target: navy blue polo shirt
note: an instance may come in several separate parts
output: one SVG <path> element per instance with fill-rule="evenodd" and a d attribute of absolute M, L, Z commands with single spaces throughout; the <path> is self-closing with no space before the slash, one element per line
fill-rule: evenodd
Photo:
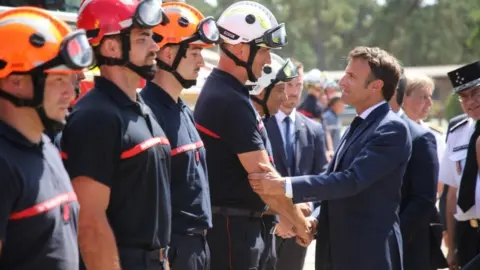
<path fill-rule="evenodd" d="M 178 103 L 162 88 L 152 82 L 148 82 L 146 86 L 140 93 L 146 103 L 150 108 L 169 139 L 171 147 L 171 186 L 172 208 L 172 232 L 179 234 L 188 234 L 200 230 L 205 230 L 211 228 L 212 224 L 210 194 L 207 176 L 206 151 L 202 140 L 195 127 L 193 119 L 193 113 L 183 101 L 179 98 Z"/>
<path fill-rule="evenodd" d="M 38 144 L 32 143 L 19 132 L 4 122 L 0 121 L 0 230 L 0 239 L 2 246 L 0 257 L 0 269 L 45 269 L 74 270 L 79 268 L 79 258 L 77 238 L 77 225 L 79 205 L 67 173 L 64 168 L 58 151 L 46 135 L 42 135 L 42 141 Z"/>
<path fill-rule="evenodd" d="M 322 120 L 323 118 L 322 114 L 323 114 L 324 109 L 322 107 L 319 103 L 317 99 L 314 95 L 308 94 L 303 102 L 298 106 L 297 111 L 301 113 L 310 118 L 314 118 Z"/>
<path fill-rule="evenodd" d="M 166 247 L 170 241 L 171 223 L 170 184 L 170 148 L 168 140 L 152 113 L 139 96 L 136 103 L 112 82 L 102 77 L 96 77 L 94 88 L 77 103 L 69 116 L 61 138 L 62 159 L 72 180 L 80 176 L 89 177 L 110 188 L 110 199 L 106 214 L 119 247 L 134 247 L 146 249 L 154 249 Z"/>
<path fill-rule="evenodd" d="M 265 204 L 261 199 L 252 189 L 248 180 L 248 174 L 236 155 L 259 150 L 266 150 L 271 158 L 271 147 L 262 120 L 254 108 L 249 98 L 249 91 L 241 82 L 231 75 L 218 69 L 214 69 L 205 82 L 195 107 L 194 114 L 196 125 L 204 142 L 207 152 L 207 158 L 208 172 L 211 194 L 212 205 L 246 209 L 254 211 L 261 211 L 265 210 Z"/>

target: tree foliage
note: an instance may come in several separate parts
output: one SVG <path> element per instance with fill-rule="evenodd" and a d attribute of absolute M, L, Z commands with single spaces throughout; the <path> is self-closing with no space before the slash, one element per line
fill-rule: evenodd
<path fill-rule="evenodd" d="M 330 70 L 343 69 L 345 65 L 345 57 L 352 48 L 359 45 L 378 46 L 391 52 L 407 66 L 457 64 L 472 62 L 478 59 L 480 55 L 480 0 L 463 0 L 459 1 L 443 0 L 438 0 L 432 5 L 425 5 L 422 0 L 384 0 L 381 6 L 378 0 L 260 0 L 259 2 L 270 8 L 280 22 L 286 22 L 288 36 L 290 41 L 287 47 L 277 53 L 284 56 L 293 56 L 303 62 L 308 69 L 315 67 Z M 211 6 L 203 0 L 186 0 L 207 15 L 211 15 L 218 18 L 223 10 L 237 0 L 217 0 L 217 6 Z"/>

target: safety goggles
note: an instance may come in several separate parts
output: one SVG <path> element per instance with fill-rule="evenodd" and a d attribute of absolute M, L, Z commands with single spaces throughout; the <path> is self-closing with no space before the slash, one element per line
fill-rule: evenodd
<path fill-rule="evenodd" d="M 134 20 L 136 24 L 140 27 L 145 28 L 152 28 L 160 24 L 164 25 L 169 22 L 168 17 L 164 13 L 162 7 L 162 1 L 156 0 L 142 0 L 138 5 L 134 16 Z"/>
<path fill-rule="evenodd" d="M 48 70 L 53 71 L 59 71 L 67 69 L 68 70 L 81 70 L 91 66 L 93 59 L 93 51 L 88 41 L 88 39 L 84 30 L 80 29 L 73 32 L 69 34 L 65 37 L 60 45 L 59 51 L 58 55 L 54 58 L 35 68 L 34 70 L 44 71 Z"/>
<path fill-rule="evenodd" d="M 298 72 L 297 74 L 296 68 L 292 61 L 289 59 L 287 59 L 286 62 L 279 71 L 276 76 L 276 79 L 274 79 L 278 82 L 286 82 L 290 81 L 295 78 L 298 77 Z"/>
<path fill-rule="evenodd" d="M 204 19 L 198 24 L 196 33 L 191 37 L 183 41 L 186 43 L 194 43 L 199 41 L 199 42 L 207 44 L 216 44 L 219 42 L 220 38 L 219 30 L 215 21 L 213 17 L 208 17 Z"/>
<path fill-rule="evenodd" d="M 284 23 L 281 23 L 276 27 L 269 30 L 264 33 L 262 37 L 258 38 L 253 41 L 255 45 L 263 47 L 274 48 L 280 48 L 286 46 L 288 42 L 287 37 L 286 31 Z"/>

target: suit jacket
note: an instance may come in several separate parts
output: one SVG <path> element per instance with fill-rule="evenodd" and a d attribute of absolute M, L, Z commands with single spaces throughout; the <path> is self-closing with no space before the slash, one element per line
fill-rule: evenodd
<path fill-rule="evenodd" d="M 318 174 L 322 172 L 327 163 L 326 154 L 325 132 L 320 124 L 297 112 L 296 111 L 295 118 L 295 175 Z M 281 130 L 275 117 L 272 117 L 267 120 L 265 124 L 272 147 L 273 156 L 276 168 L 282 176 L 290 176 L 287 167 L 286 155 L 282 138 Z"/>
<path fill-rule="evenodd" d="M 411 151 L 411 140 L 405 123 L 400 117 L 391 111 L 388 104 L 383 104 L 373 110 L 355 130 L 353 134 L 337 152 L 326 173 L 319 175 L 291 177 L 294 202 L 323 200 L 317 229 L 316 270 L 350 270 L 354 269 L 371 270 L 395 270 L 402 269 L 402 241 L 398 214 L 402 181 Z M 336 161 L 338 165 L 334 169 Z"/>
<path fill-rule="evenodd" d="M 400 206 L 400 225 L 403 237 L 404 253 L 404 268 L 410 270 L 427 270 L 431 269 L 430 252 L 431 246 L 430 222 L 436 213 L 435 205 L 439 165 L 437 153 L 436 140 L 433 134 L 413 121 L 403 114 L 402 117 L 408 127 L 412 142 L 412 153 L 403 179 L 402 192 L 402 198 Z"/>

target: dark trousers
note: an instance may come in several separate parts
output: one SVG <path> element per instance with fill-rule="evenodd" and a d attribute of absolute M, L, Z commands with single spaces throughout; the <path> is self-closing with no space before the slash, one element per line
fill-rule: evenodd
<path fill-rule="evenodd" d="M 213 214 L 213 228 L 208 232 L 207 236 L 208 244 L 210 248 L 211 256 L 211 270 L 259 270 L 263 269 L 261 263 L 261 257 L 264 252 L 269 252 L 265 248 L 266 246 L 264 238 L 266 228 L 261 218 L 242 216 L 228 216 L 220 214 Z"/>
<path fill-rule="evenodd" d="M 463 267 L 480 253 L 480 232 L 479 228 L 475 228 L 471 227 L 469 221 L 458 221 L 456 224 L 456 237 L 455 237 L 457 249 L 457 256 L 458 264 Z"/>
<path fill-rule="evenodd" d="M 262 236 L 264 240 L 265 246 L 264 251 L 261 256 L 259 265 L 260 265 L 259 269 L 268 270 L 275 270 L 277 261 L 276 242 L 276 237 L 274 233 L 275 231 L 275 227 L 278 222 L 275 216 L 269 215 L 264 215 L 262 219 L 264 225 L 264 229 L 262 232 Z"/>
<path fill-rule="evenodd" d="M 296 237 L 285 239 L 276 236 L 276 243 L 277 259 L 276 270 L 302 270 L 304 266 L 305 258 L 308 249 L 301 246 L 296 243 Z"/>
<path fill-rule="evenodd" d="M 207 242 L 206 236 L 200 235 L 182 235 L 172 234 L 171 237 L 170 248 L 168 258 L 169 256 L 169 260 L 170 266 L 172 270 L 210 270 L 210 251 Z"/>
<path fill-rule="evenodd" d="M 122 270 L 165 270 L 163 263 L 161 263 L 158 256 L 158 252 L 154 251 L 150 251 L 142 249 L 136 248 L 131 248 L 119 247 L 118 249 L 121 265 Z"/>

